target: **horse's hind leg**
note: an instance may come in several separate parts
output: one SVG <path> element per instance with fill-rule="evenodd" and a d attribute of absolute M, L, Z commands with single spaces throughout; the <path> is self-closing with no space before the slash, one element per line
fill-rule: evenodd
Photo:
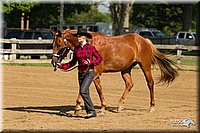
<path fill-rule="evenodd" d="M 94 81 L 93 81 L 95 85 L 97 91 L 100 98 L 101 104 L 101 110 L 100 111 L 104 113 L 105 112 L 106 102 L 103 94 L 102 87 L 100 83 L 100 79 L 98 76 L 95 80 L 94 78 Z"/>
<path fill-rule="evenodd" d="M 154 106 L 155 106 L 154 93 L 154 82 L 151 71 L 151 63 L 150 61 L 148 65 L 148 61 L 147 63 L 146 61 L 144 66 L 142 63 L 139 63 L 140 66 L 145 76 L 147 83 L 150 93 L 150 107 L 149 112 L 151 112 L 155 111 Z"/>
<path fill-rule="evenodd" d="M 131 90 L 133 86 L 133 83 L 131 77 L 131 68 L 130 70 L 123 72 L 121 72 L 122 76 L 122 77 L 125 82 L 126 87 L 124 92 L 121 97 L 119 101 L 117 110 L 120 111 L 123 109 L 123 105 L 125 101 L 125 97 L 126 98 L 128 94 Z"/>

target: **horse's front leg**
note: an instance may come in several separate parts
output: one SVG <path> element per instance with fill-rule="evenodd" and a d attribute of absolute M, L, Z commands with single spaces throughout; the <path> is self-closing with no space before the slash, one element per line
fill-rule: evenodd
<path fill-rule="evenodd" d="M 81 106 L 82 98 L 80 94 L 81 93 L 78 93 L 78 97 L 77 97 L 75 111 L 75 115 L 78 115 L 81 109 L 82 109 Z"/>
<path fill-rule="evenodd" d="M 124 80 L 126 86 L 125 90 L 120 99 L 118 104 L 117 111 L 119 111 L 123 110 L 123 105 L 128 94 L 131 90 L 133 86 L 133 83 L 131 77 L 131 69 L 127 72 L 121 72 L 123 80 Z"/>
<path fill-rule="evenodd" d="M 105 113 L 105 111 L 106 103 L 105 98 L 103 94 L 102 87 L 100 83 L 100 79 L 98 76 L 95 80 L 94 78 L 94 81 L 93 81 L 95 85 L 97 91 L 100 98 L 101 104 L 101 110 L 100 111 L 104 113 Z"/>

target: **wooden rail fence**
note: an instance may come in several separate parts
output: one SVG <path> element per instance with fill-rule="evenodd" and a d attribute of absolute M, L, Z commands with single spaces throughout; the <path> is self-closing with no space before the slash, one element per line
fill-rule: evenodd
<path fill-rule="evenodd" d="M 52 44 L 52 40 L 31 40 L 9 39 L 0 39 L 0 43 L 2 46 L 3 42 L 5 44 L 11 44 L 11 49 L 0 49 L 0 54 L 3 55 L 8 55 L 10 60 L 13 62 L 17 61 L 16 60 L 16 55 L 19 54 L 24 54 L 31 55 L 36 54 L 47 55 L 47 54 L 51 55 L 52 53 L 52 49 L 17 49 L 17 44 L 42 44 Z M 197 46 L 179 45 L 154 45 L 157 49 L 164 50 L 176 50 L 176 55 L 175 55 L 178 61 L 180 61 L 181 58 L 189 58 L 196 59 L 199 57 L 195 56 L 183 56 L 181 52 L 187 50 L 185 51 L 199 50 L 199 47 Z"/>

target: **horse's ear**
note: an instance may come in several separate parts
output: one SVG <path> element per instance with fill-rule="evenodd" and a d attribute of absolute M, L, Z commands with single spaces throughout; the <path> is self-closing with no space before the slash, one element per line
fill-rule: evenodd
<path fill-rule="evenodd" d="M 59 37 L 63 36 L 62 35 L 62 33 L 59 29 L 56 35 Z"/>

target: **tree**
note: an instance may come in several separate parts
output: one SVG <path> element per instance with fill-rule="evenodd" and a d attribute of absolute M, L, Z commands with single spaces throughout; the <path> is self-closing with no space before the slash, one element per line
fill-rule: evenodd
<path fill-rule="evenodd" d="M 60 4 L 58 3 L 54 3 L 56 4 L 39 4 L 32 9 L 30 13 L 30 24 L 32 28 L 49 28 L 50 25 L 55 25 L 59 24 L 59 19 L 60 15 L 59 12 L 60 8 Z"/>
<path fill-rule="evenodd" d="M 198 2 L 196 6 L 197 8 L 196 21 L 197 21 L 196 24 L 197 29 L 196 36 L 196 44 L 199 45 L 200 45 L 200 27 L 199 29 L 200 21 L 200 2 Z"/>
<path fill-rule="evenodd" d="M 192 18 L 193 8 L 192 10 L 193 6 L 190 4 L 186 4 L 184 5 L 183 6 L 183 10 L 182 8 L 183 11 L 182 18 L 182 22 L 183 26 L 182 29 L 184 31 L 191 31 Z"/>
<path fill-rule="evenodd" d="M 30 8 L 31 9 L 27 12 L 30 18 L 30 27 L 33 28 L 49 28 L 51 24 L 52 25 L 56 25 L 59 24 L 60 10 L 60 2 L 52 4 L 42 3 L 34 3 L 34 6 Z M 18 3 L 4 3 L 3 8 L 4 8 L 4 12 L 3 13 L 4 19 L 7 23 L 7 27 L 12 27 L 16 28 L 19 27 L 21 15 L 22 11 L 14 5 L 20 4 Z M 88 12 L 90 9 L 91 5 L 89 4 L 84 4 L 84 6 L 83 6 L 79 3 L 80 4 L 73 3 L 75 4 L 69 3 L 64 3 L 64 18 L 68 19 L 69 18 L 71 17 L 73 13 L 78 12 L 76 13 L 84 12 Z"/>
<path fill-rule="evenodd" d="M 112 17 L 114 25 L 114 34 L 116 35 L 120 35 L 122 32 L 123 27 L 125 23 L 124 24 L 125 20 L 127 20 L 126 22 L 130 19 L 126 19 L 129 18 L 129 13 L 132 8 L 133 2 L 134 1 L 130 2 L 122 2 L 118 1 L 120 2 L 110 3 L 111 18 Z M 126 25 L 127 27 L 127 22 Z"/>
<path fill-rule="evenodd" d="M 100 13 L 98 10 L 96 5 L 92 5 L 90 10 L 87 12 L 83 11 L 79 13 L 77 12 L 76 12 L 72 14 L 71 13 L 71 17 L 66 17 L 65 20 L 66 24 L 70 24 L 83 23 L 88 23 L 103 22 L 110 22 L 112 21 L 110 17 L 106 14 L 104 13 Z"/>
<path fill-rule="evenodd" d="M 31 8 L 32 8 L 37 4 L 34 2 L 19 2 L 21 3 L 15 2 L 6 2 L 8 3 L 3 3 L 3 12 L 7 14 L 11 12 L 12 11 L 17 9 L 18 11 L 25 12 L 25 13 L 30 12 Z"/>
<path fill-rule="evenodd" d="M 168 34 L 173 34 L 179 31 L 183 30 L 183 28 L 185 24 L 183 24 L 183 19 L 184 13 L 183 8 L 184 10 L 184 5 L 182 4 L 134 4 L 133 6 L 133 10 L 130 18 L 130 22 L 134 27 L 138 27 L 155 28 L 163 31 Z M 196 9 L 194 4 L 192 5 L 193 15 L 188 18 L 192 20 L 190 21 L 185 22 L 192 27 L 190 27 L 191 30 L 195 30 L 196 28 L 196 17 L 195 13 Z"/>
<path fill-rule="evenodd" d="M 29 14 L 31 10 L 31 8 L 32 8 L 37 4 L 34 2 L 19 2 L 21 3 L 17 2 L 9 2 L 5 3 L 4 1 L 3 6 L 3 12 L 5 15 L 6 18 L 8 14 L 13 14 L 11 13 L 16 14 L 13 17 L 15 20 L 13 22 L 12 17 L 10 22 L 8 20 L 8 27 L 10 24 L 11 23 L 16 22 L 16 16 L 20 19 L 17 19 L 17 23 L 18 22 L 16 26 L 18 27 L 18 26 L 20 22 L 20 20 L 21 16 L 23 21 L 25 15 L 27 20 L 28 18 L 29 20 Z M 24 23 L 22 20 L 21 27 L 22 29 L 24 26 L 23 22 Z"/>

